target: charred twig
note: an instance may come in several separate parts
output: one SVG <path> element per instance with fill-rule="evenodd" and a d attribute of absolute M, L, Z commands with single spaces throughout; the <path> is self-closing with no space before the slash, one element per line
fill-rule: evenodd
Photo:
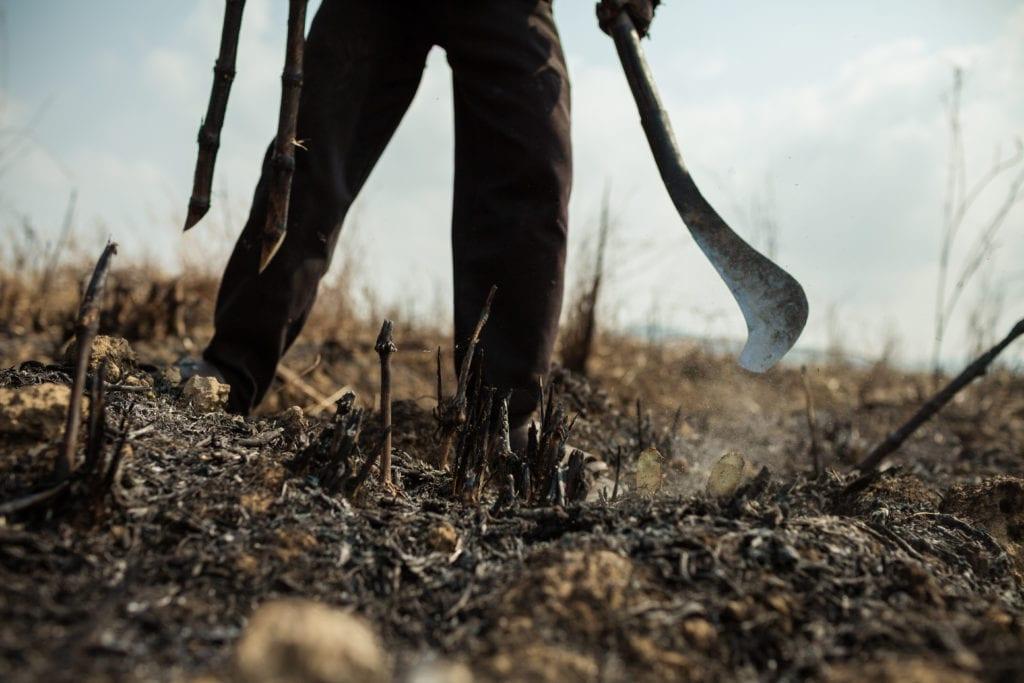
<path fill-rule="evenodd" d="M 549 387 L 549 393 L 539 435 L 532 438 L 528 451 L 529 463 L 533 478 L 534 503 L 543 504 L 564 500 L 564 484 L 561 474 L 561 463 L 565 460 L 566 442 L 573 428 L 576 418 L 568 419 L 564 409 L 554 398 L 553 387 Z"/>
<path fill-rule="evenodd" d="M 82 399 L 93 340 L 96 335 L 99 321 L 100 305 L 111 258 L 117 251 L 117 243 L 109 242 L 100 256 L 84 294 L 76 321 L 75 332 L 77 351 L 71 396 L 69 402 L 64 436 L 61 453 L 56 462 L 56 476 L 58 480 L 67 478 L 73 470 L 81 420 Z"/>
<path fill-rule="evenodd" d="M 331 494 L 343 491 L 350 496 L 358 486 L 353 482 L 354 460 L 360 452 L 358 442 L 362 426 L 363 410 L 355 407 L 355 395 L 350 392 L 337 401 L 335 413 L 329 426 L 320 433 L 318 437 L 288 464 L 289 469 L 299 474 L 312 474 L 318 479 L 324 490 Z M 369 457 L 364 469 L 373 463 L 376 458 Z"/>
<path fill-rule="evenodd" d="M 491 427 L 494 403 L 495 389 L 487 386 L 483 391 L 483 396 L 478 398 L 478 415 L 475 444 L 472 453 L 472 469 L 474 486 L 470 493 L 474 502 L 478 501 L 483 488 L 486 468 L 490 463 Z"/>
<path fill-rule="evenodd" d="M 130 432 L 128 427 L 131 415 L 134 411 L 135 404 L 133 401 L 123 415 L 120 424 L 120 435 L 105 470 L 97 473 L 98 484 L 95 493 L 98 497 L 110 493 L 115 502 L 123 503 L 121 488 L 121 471 Z"/>
<path fill-rule="evenodd" d="M 516 495 L 515 476 L 515 470 L 516 456 L 511 447 L 510 436 L 509 407 L 511 392 L 507 392 L 501 398 L 498 408 L 498 431 L 493 455 L 495 475 L 502 486 L 502 491 L 497 507 L 504 507 L 511 504 Z"/>
<path fill-rule="evenodd" d="M 515 457 L 511 445 L 510 410 L 510 404 L 511 392 L 506 392 L 501 399 L 498 408 L 498 431 L 494 456 L 499 463 L 504 463 Z"/>
<path fill-rule="evenodd" d="M 644 417 L 642 407 L 642 400 L 638 396 L 635 403 L 636 409 L 637 444 L 638 453 L 646 449 L 646 441 L 644 431 Z"/>
<path fill-rule="evenodd" d="M 455 438 L 467 419 L 467 395 L 471 370 L 480 336 L 490 314 L 490 309 L 498 287 L 492 286 L 473 332 L 468 342 L 459 371 L 455 395 L 449 399 L 439 400 L 435 415 L 439 423 L 442 440 L 441 468 L 448 469 Z M 439 361 L 438 367 L 439 371 L 438 389 L 441 389 Z"/>
<path fill-rule="evenodd" d="M 438 407 L 442 404 L 444 398 L 443 389 L 442 364 L 442 350 L 441 346 L 437 346 L 436 363 L 436 395 Z"/>
<path fill-rule="evenodd" d="M 615 475 L 611 500 L 613 502 L 617 499 L 619 491 L 619 486 L 623 453 L 623 449 L 620 447 L 616 449 L 616 458 Z"/>
<path fill-rule="evenodd" d="M 214 67 L 214 79 L 206 115 L 201 125 L 198 137 L 199 151 L 194 175 L 193 188 L 184 229 L 188 230 L 198 223 L 209 210 L 214 167 L 220 142 L 220 137 L 231 87 L 235 74 L 235 67 L 240 29 L 245 0 L 226 0 L 219 55 Z"/>
<path fill-rule="evenodd" d="M 369 477 L 372 470 L 372 466 L 374 461 L 373 457 L 368 455 L 365 459 L 357 474 L 347 482 L 346 489 L 346 493 L 349 498 L 355 497 L 359 490 Z"/>
<path fill-rule="evenodd" d="M 295 166 L 294 148 L 299 143 L 295 140 L 299 105 L 303 74 L 303 59 L 306 0 L 290 0 L 289 7 L 285 66 L 282 75 L 282 93 L 278 129 L 270 162 L 271 172 L 268 207 L 262 240 L 259 272 L 263 272 L 281 246 L 286 234 L 292 178 Z"/>
<path fill-rule="evenodd" d="M 393 321 L 385 319 L 383 323 L 374 348 L 380 357 L 381 377 L 380 406 L 382 425 L 384 435 L 382 449 L 380 457 L 380 482 L 386 486 L 390 486 L 392 482 L 391 469 L 392 440 L 391 381 L 391 369 L 390 360 L 393 353 L 398 352 L 392 337 L 393 329 Z"/>
<path fill-rule="evenodd" d="M 822 456 L 818 434 L 818 426 L 814 402 L 806 366 L 801 366 L 801 374 L 805 398 L 805 414 L 808 426 L 810 440 L 808 450 L 812 463 L 812 470 L 815 477 L 821 477 L 823 470 Z"/>
<path fill-rule="evenodd" d="M 468 342 L 466 351 L 459 372 L 456 396 L 456 404 L 461 406 L 463 411 L 465 410 L 466 396 L 473 358 L 483 329 L 489 317 L 492 303 L 498 287 L 494 285 L 490 289 L 476 326 Z"/>
<path fill-rule="evenodd" d="M 565 494 L 566 502 L 579 502 L 585 500 L 590 488 L 586 479 L 584 456 L 583 452 L 575 448 L 570 455 L 566 474 L 565 489 Z"/>
<path fill-rule="evenodd" d="M 453 494 L 463 496 L 467 502 L 476 502 L 476 493 L 482 486 L 486 461 L 495 388 L 482 386 L 481 373 L 478 372 L 467 420 L 459 432 L 454 453 L 453 474 Z"/>
<path fill-rule="evenodd" d="M 0 505 L 0 517 L 9 515 L 26 510 L 49 501 L 65 491 L 71 486 L 71 479 L 66 479 L 58 484 L 42 491 L 19 498 Z"/>
<path fill-rule="evenodd" d="M 975 379 L 985 374 L 989 365 L 1003 350 L 1024 333 L 1024 318 L 1018 322 L 1004 339 L 976 359 L 955 378 L 933 396 L 903 425 L 889 434 L 887 438 L 870 452 L 857 466 L 857 470 L 866 474 L 877 468 L 884 459 L 899 448 L 908 437 L 946 405 L 955 395 Z"/>
<path fill-rule="evenodd" d="M 105 358 L 100 364 L 90 390 L 90 401 L 85 466 L 88 471 L 93 469 L 99 460 L 106 435 L 105 378 L 106 374 L 107 362 Z"/>

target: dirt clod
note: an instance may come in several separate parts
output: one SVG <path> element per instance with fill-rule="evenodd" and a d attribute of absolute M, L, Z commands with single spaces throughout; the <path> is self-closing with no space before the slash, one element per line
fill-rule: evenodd
<path fill-rule="evenodd" d="M 221 382 L 215 378 L 204 376 L 196 375 L 188 379 L 182 389 L 182 400 L 191 405 L 197 413 L 209 413 L 221 410 L 226 406 L 230 391 L 230 386 Z"/>
<path fill-rule="evenodd" d="M 987 479 L 977 484 L 958 485 L 951 488 L 942 502 L 941 509 L 945 512 L 955 515 L 982 527 L 1004 546 L 1008 553 L 1019 561 L 1024 561 L 1024 478 L 1003 475 Z"/>
<path fill-rule="evenodd" d="M 474 678 L 470 669 L 465 664 L 448 662 L 436 662 L 419 666 L 411 672 L 408 679 L 409 683 L 474 683 Z"/>
<path fill-rule="evenodd" d="M 514 654 L 510 653 L 500 653 L 489 661 L 487 667 L 496 680 L 521 681 L 535 683 L 589 683 L 598 679 L 599 666 L 592 658 L 565 648 L 538 644 L 527 647 Z"/>
<path fill-rule="evenodd" d="M 714 626 L 705 619 L 697 617 L 685 619 L 682 627 L 688 641 L 696 648 L 703 651 L 709 650 L 714 644 L 717 638 L 717 632 Z"/>
<path fill-rule="evenodd" d="M 87 372 L 91 375 L 96 373 L 102 361 L 106 360 L 106 378 L 108 382 L 119 383 L 136 367 L 136 354 L 127 340 L 119 337 L 99 335 L 94 338 L 90 352 Z M 68 346 L 63 359 L 65 364 L 74 365 L 78 349 L 77 339 Z"/>
<path fill-rule="evenodd" d="M 976 676 L 939 664 L 918 659 L 896 661 L 890 660 L 869 663 L 862 666 L 845 665 L 833 667 L 826 672 L 825 679 L 826 683 L 860 683 L 864 681 L 873 681 L 877 683 L 974 683 L 979 680 Z"/>
<path fill-rule="evenodd" d="M 663 458 L 655 448 L 648 448 L 640 455 L 637 463 L 636 480 L 636 489 L 639 494 L 647 496 L 652 496 L 656 494 L 663 484 L 662 462 Z"/>
<path fill-rule="evenodd" d="M 525 636 L 535 630 L 574 634 L 584 639 L 593 637 L 607 617 L 621 609 L 630 593 L 637 592 L 634 585 L 636 568 L 628 558 L 608 550 L 585 552 L 575 550 L 563 553 L 543 553 L 534 559 L 534 569 L 527 572 L 521 581 L 509 591 L 504 601 L 509 614 L 518 614 L 519 619 L 511 621 L 510 637 Z"/>
<path fill-rule="evenodd" d="M 390 680 L 387 662 L 376 635 L 364 621 L 340 610 L 313 601 L 289 600 L 266 603 L 255 612 L 237 647 L 235 658 L 235 667 L 239 683 L 383 683 Z"/>
<path fill-rule="evenodd" d="M 723 499 L 731 497 L 738 489 L 743 480 L 744 472 L 747 462 L 743 456 L 736 452 L 730 452 L 725 454 L 719 459 L 710 472 L 707 484 L 707 493 L 714 498 Z"/>
<path fill-rule="evenodd" d="M 442 521 L 432 527 L 428 533 L 426 540 L 427 545 L 432 551 L 441 553 L 450 554 L 455 551 L 459 539 L 458 534 L 453 525 L 446 521 Z"/>
<path fill-rule="evenodd" d="M 0 433 L 43 439 L 53 439 L 60 435 L 64 426 L 71 392 L 69 386 L 52 383 L 43 383 L 14 389 L 0 388 Z M 88 404 L 85 400 L 84 407 Z"/>

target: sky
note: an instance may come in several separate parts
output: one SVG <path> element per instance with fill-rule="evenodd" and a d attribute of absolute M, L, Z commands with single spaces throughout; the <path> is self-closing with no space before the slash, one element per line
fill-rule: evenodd
<path fill-rule="evenodd" d="M 937 271 L 949 154 L 948 97 L 955 67 L 964 70 L 962 120 L 967 187 L 985 174 L 997 158 L 1009 158 L 1024 133 L 1024 2 L 947 0 L 837 2 L 708 0 L 665 0 L 644 47 L 686 160 L 704 194 L 739 234 L 766 251 L 804 284 L 812 314 L 800 345 L 807 350 L 839 347 L 867 361 L 892 348 L 897 362 L 926 363 L 932 348 Z M 235 81 L 218 159 L 213 211 L 199 228 L 180 234 L 196 155 L 195 137 L 208 97 L 223 8 L 222 0 L 131 1 L 125 0 L 0 0 L 0 216 L 6 228 L 28 219 L 46 239 L 58 234 L 71 192 L 77 192 L 73 226 L 78 244 L 98 244 L 110 236 L 122 245 L 120 260 L 149 259 L 169 269 L 203 261 L 218 271 L 245 218 L 264 149 L 275 132 L 287 4 L 282 0 L 247 0 Z M 597 29 L 591 0 L 553 0 L 572 79 L 575 178 L 570 220 L 570 281 L 589 259 L 602 199 L 607 191 L 614 223 L 602 315 L 607 324 L 634 331 L 651 327 L 742 340 L 745 325 L 728 292 L 689 237 L 657 175 L 610 39 Z M 335 260 L 336 269 L 358 262 L 356 277 L 372 301 L 423 317 L 450 316 L 452 133 L 450 74 L 442 50 L 434 49 L 412 106 L 349 216 Z M 949 363 L 961 363 L 978 341 L 968 322 L 983 317 L 986 335 L 1002 334 L 1024 314 L 1024 202 L 1014 204 L 977 274 L 965 287 L 943 348 Z M 989 185 L 968 212 L 951 252 L 953 280 L 1009 191 L 1016 167 Z"/>

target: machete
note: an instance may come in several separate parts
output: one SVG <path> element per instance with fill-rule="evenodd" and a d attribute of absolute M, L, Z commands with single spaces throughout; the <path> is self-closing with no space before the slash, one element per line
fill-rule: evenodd
<path fill-rule="evenodd" d="M 726 284 L 739 306 L 748 327 L 748 337 L 739 359 L 740 366 L 754 372 L 764 372 L 784 356 L 799 338 L 808 317 L 808 303 L 801 285 L 790 275 L 752 247 L 732 230 L 701 194 L 685 165 L 677 145 L 668 115 L 663 108 L 640 42 L 640 38 L 632 19 L 625 10 L 620 10 L 610 28 L 624 71 L 639 111 L 641 122 L 663 181 L 680 216 L 695 240 Z"/>

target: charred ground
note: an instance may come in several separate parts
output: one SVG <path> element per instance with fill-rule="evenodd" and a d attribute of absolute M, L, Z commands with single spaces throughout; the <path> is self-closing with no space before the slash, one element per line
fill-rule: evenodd
<path fill-rule="evenodd" d="M 177 680 L 209 675 L 225 682 L 243 676 L 236 647 L 257 607 L 277 598 L 310 598 L 360 615 L 379 637 L 393 680 L 408 680 L 432 660 L 464 663 L 478 680 L 588 681 L 593 680 L 1018 680 L 1024 672 L 1024 596 L 1021 592 L 1024 486 L 1024 380 L 998 371 L 972 386 L 893 457 L 896 467 L 855 495 L 844 493 L 852 464 L 931 392 L 931 378 L 898 373 L 882 363 L 860 367 L 839 361 L 809 369 L 826 474 L 812 478 L 803 383 L 796 367 L 753 378 L 696 346 L 601 337 L 586 379 L 556 368 L 551 377 L 553 397 L 575 421 L 571 442 L 603 458 L 610 479 L 621 459 L 617 499 L 549 505 L 495 505 L 498 489 L 485 487 L 477 501 L 453 495 L 453 475 L 436 467 L 440 445 L 434 416 L 434 351 L 451 342 L 427 329 L 396 328 L 394 433 L 397 495 L 368 477 L 355 494 L 334 492 L 322 469 L 296 466 L 297 459 L 338 426 L 330 408 L 308 417 L 286 409 L 349 385 L 365 413 L 353 462 L 356 468 L 378 449 L 376 326 L 350 318 L 314 325 L 286 362 L 301 378 L 275 387 L 263 414 L 247 419 L 197 410 L 183 398 L 168 364 L 194 345 L 182 332 L 201 328 L 209 284 L 169 281 L 140 291 L 121 273 L 108 291 L 101 331 L 130 338 L 137 354 L 107 393 L 108 455 L 121 445 L 120 465 L 108 481 L 78 484 L 46 504 L 2 518 L 0 535 L 0 678 L 7 680 Z M 7 288 L 1 302 L 8 315 L 0 344 L 0 391 L 71 383 L 64 349 L 72 306 L 35 314 Z M 9 431 L 0 436 L 0 503 L 46 488 L 60 434 Z M 719 498 L 705 493 L 710 470 L 725 451 L 741 452 L 750 470 L 738 492 Z M 653 494 L 637 492 L 637 457 L 652 445 L 662 454 L 660 488 Z"/>

